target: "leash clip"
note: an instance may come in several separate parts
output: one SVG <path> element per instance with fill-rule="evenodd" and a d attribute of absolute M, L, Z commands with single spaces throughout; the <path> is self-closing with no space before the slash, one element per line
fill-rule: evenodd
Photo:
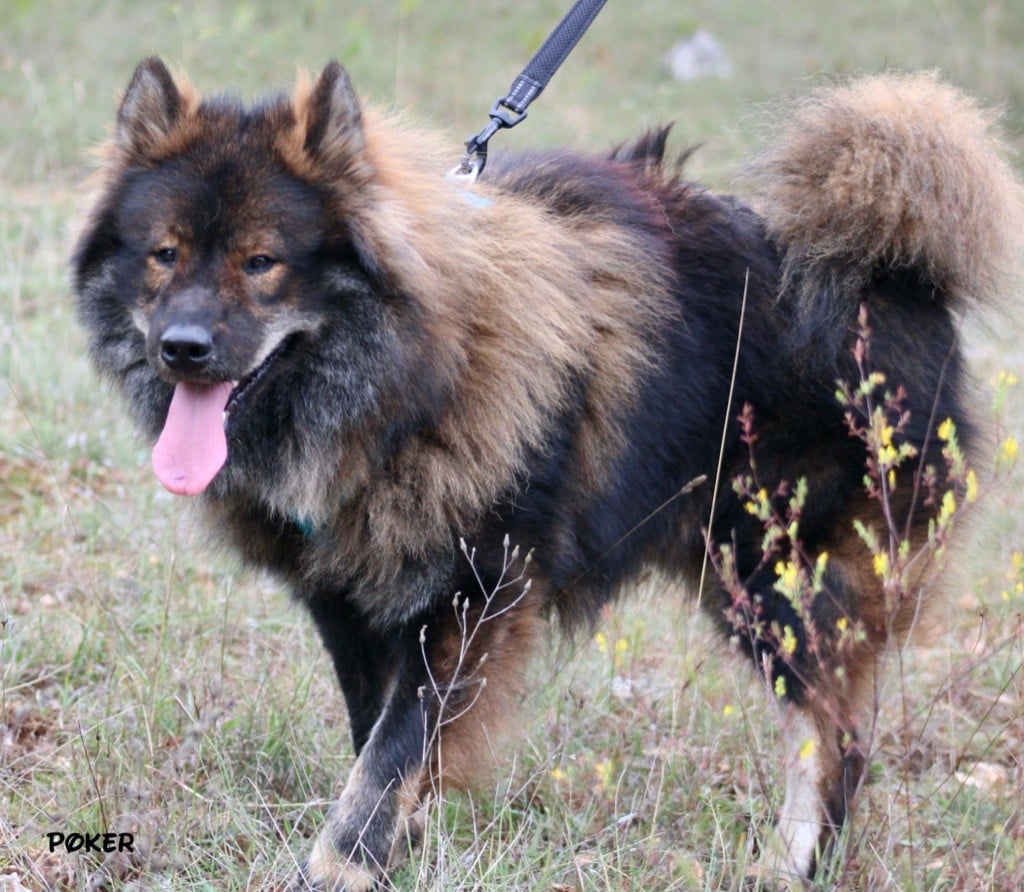
<path fill-rule="evenodd" d="M 495 101 L 489 113 L 490 121 L 480 132 L 465 140 L 466 152 L 460 164 L 450 173 L 449 177 L 471 183 L 475 181 L 486 165 L 488 140 L 499 130 L 512 128 L 527 117 L 527 112 L 514 108 L 506 103 L 505 97 Z"/>

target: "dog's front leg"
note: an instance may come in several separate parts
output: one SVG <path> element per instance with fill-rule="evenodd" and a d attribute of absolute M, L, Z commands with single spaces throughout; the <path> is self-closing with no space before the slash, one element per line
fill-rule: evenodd
<path fill-rule="evenodd" d="M 429 721 L 420 695 L 426 674 L 417 636 L 404 635 L 402 639 L 403 647 L 392 650 L 398 660 L 390 679 L 390 687 L 382 696 L 383 708 L 362 746 L 347 785 L 328 815 L 327 821 L 292 888 L 296 892 L 358 892 L 373 889 L 384 875 L 394 847 L 405 839 L 404 824 L 411 811 L 419 802 L 423 783 L 425 730 Z"/>
<path fill-rule="evenodd" d="M 525 573 L 526 562 L 506 546 L 498 550 L 497 570 L 472 553 L 477 563 L 449 585 L 458 595 L 387 631 L 375 627 L 341 592 L 319 594 L 306 601 L 334 662 L 349 708 L 358 760 L 294 887 L 295 892 L 335 892 L 372 889 L 401 857 L 416 829 L 412 822 L 428 790 L 467 787 L 485 773 L 493 758 L 496 739 L 513 715 L 522 690 L 525 664 L 544 626 L 542 585 L 531 586 Z"/>
<path fill-rule="evenodd" d="M 323 589 L 304 599 L 334 666 L 346 703 L 354 748 L 357 756 L 361 753 L 384 710 L 397 666 L 407 657 L 408 644 L 392 632 L 378 629 L 344 591 Z"/>

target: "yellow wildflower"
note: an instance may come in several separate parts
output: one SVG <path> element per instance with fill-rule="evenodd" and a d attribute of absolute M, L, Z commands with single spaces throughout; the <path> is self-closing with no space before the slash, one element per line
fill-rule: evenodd
<path fill-rule="evenodd" d="M 974 470 L 970 469 L 967 473 L 966 478 L 966 483 L 965 498 L 968 503 L 972 503 L 978 498 L 978 481 L 977 476 Z"/>
<path fill-rule="evenodd" d="M 955 497 L 951 489 L 944 493 L 939 514 L 938 521 L 940 525 L 947 523 L 955 512 L 957 507 Z"/>
<path fill-rule="evenodd" d="M 594 764 L 594 772 L 597 779 L 598 789 L 603 792 L 609 790 L 614 786 L 615 778 L 615 765 L 613 760 L 609 759 Z"/>
<path fill-rule="evenodd" d="M 629 649 L 629 641 L 624 638 L 620 638 L 615 642 L 614 649 L 614 663 L 617 668 L 622 666 L 624 656 Z"/>
<path fill-rule="evenodd" d="M 786 654 L 791 655 L 796 651 L 798 643 L 791 625 L 786 625 L 783 631 L 783 635 L 781 641 L 781 648 Z"/>
<path fill-rule="evenodd" d="M 775 571 L 779 578 L 778 587 L 785 591 L 795 591 L 798 583 L 799 575 L 799 569 L 795 562 L 791 561 L 778 561 L 775 566 Z"/>

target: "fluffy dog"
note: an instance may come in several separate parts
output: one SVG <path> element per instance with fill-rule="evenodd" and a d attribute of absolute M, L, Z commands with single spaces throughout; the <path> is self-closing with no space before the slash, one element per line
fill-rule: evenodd
<path fill-rule="evenodd" d="M 882 651 L 920 609 L 918 597 L 894 596 L 884 571 L 900 540 L 918 548 L 939 511 L 971 484 L 948 459 L 950 437 L 968 456 L 976 443 L 957 331 L 972 303 L 1004 301 L 1021 227 L 1022 192 L 977 104 L 930 74 L 878 76 L 822 89 L 793 106 L 751 171 L 751 205 L 705 192 L 663 162 L 667 130 L 653 132 L 602 157 L 563 151 L 494 157 L 483 178 L 468 188 L 444 176 L 454 161 L 449 145 L 362 105 L 339 64 L 252 108 L 226 97 L 204 100 L 155 58 L 139 65 L 125 93 L 73 260 L 74 284 L 95 367 L 115 386 L 152 450 L 154 471 L 168 489 L 200 501 L 210 523 L 250 564 L 275 572 L 310 613 L 336 668 L 350 717 L 357 764 L 294 884 L 319 890 L 372 888 L 405 845 L 407 818 L 434 784 L 467 785 L 519 695 L 525 665 L 550 617 L 569 631 L 584 626 L 646 567 L 658 567 L 695 587 L 709 561 L 701 604 L 766 677 L 784 723 L 786 802 L 762 858 L 763 872 L 809 874 L 820 847 L 840 830 L 865 764 L 856 733 Z"/>

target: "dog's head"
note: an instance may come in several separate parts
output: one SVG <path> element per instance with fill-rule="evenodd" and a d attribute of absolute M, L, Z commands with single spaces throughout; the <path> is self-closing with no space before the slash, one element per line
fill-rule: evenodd
<path fill-rule="evenodd" d="M 294 93 L 248 106 L 228 98 L 199 99 L 189 86 L 153 58 L 140 64 L 125 93 L 72 267 L 79 308 L 95 365 L 123 394 L 137 424 L 155 442 L 154 465 L 165 486 L 179 493 L 207 492 L 210 507 L 359 525 L 372 517 L 373 541 L 360 551 L 400 548 L 418 556 L 446 541 L 451 528 L 467 526 L 521 478 L 527 457 L 544 446 L 559 413 L 582 411 L 581 453 L 585 461 L 620 449 L 618 418 L 635 397 L 663 320 L 674 310 L 666 268 L 670 244 L 661 235 L 665 210 L 637 186 L 634 158 L 580 164 L 569 154 L 527 156 L 502 172 L 496 163 L 471 191 L 444 176 L 458 156 L 446 138 L 360 104 L 341 66 L 330 63 L 316 79 L 301 78 Z M 600 398 L 593 412 L 578 405 L 583 381 Z"/>
<path fill-rule="evenodd" d="M 176 493 L 194 494 L 203 491 L 227 459 L 227 428 L 268 382 L 293 365 L 294 354 L 308 348 L 328 319 L 380 289 L 381 272 L 375 267 L 357 209 L 372 171 L 366 157 L 361 109 L 344 70 L 334 62 L 314 82 L 301 86 L 291 100 L 283 97 L 250 107 L 223 97 L 200 102 L 186 82 L 173 77 L 161 61 L 152 57 L 139 65 L 121 102 L 92 212 L 77 247 L 72 267 L 82 316 L 89 331 L 96 365 L 125 388 L 136 413 L 152 432 L 161 431 L 154 452 L 154 467 L 163 484 Z"/>

